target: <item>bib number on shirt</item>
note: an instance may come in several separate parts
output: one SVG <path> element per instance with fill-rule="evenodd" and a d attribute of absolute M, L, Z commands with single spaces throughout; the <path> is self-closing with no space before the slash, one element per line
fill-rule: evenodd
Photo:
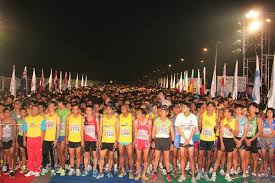
<path fill-rule="evenodd" d="M 204 136 L 208 137 L 212 137 L 213 133 L 213 129 L 205 128 L 207 129 L 203 129 L 203 132 L 202 132 Z"/>
<path fill-rule="evenodd" d="M 95 126 L 93 125 L 87 125 L 86 127 L 85 125 L 84 131 L 85 129 L 85 134 L 93 138 L 96 138 L 95 131 Z"/>
<path fill-rule="evenodd" d="M 169 134 L 169 128 L 166 126 L 160 126 L 158 129 L 158 134 L 161 135 L 165 135 Z"/>
<path fill-rule="evenodd" d="M 138 139 L 143 140 L 147 140 L 148 138 L 148 131 L 146 130 L 138 130 L 137 140 Z"/>
<path fill-rule="evenodd" d="M 11 137 L 11 128 L 10 127 L 7 127 L 3 128 L 3 136 L 4 138 L 8 138 Z"/>
<path fill-rule="evenodd" d="M 71 125 L 71 132 L 74 133 L 79 133 L 80 131 L 80 126 L 78 125 Z"/>
<path fill-rule="evenodd" d="M 54 127 L 54 121 L 48 120 L 46 122 L 46 129 L 53 129 Z"/>
<path fill-rule="evenodd" d="M 271 133 L 271 129 L 269 128 L 265 128 L 264 127 L 263 132 L 265 135 L 270 135 Z"/>
<path fill-rule="evenodd" d="M 112 129 L 108 129 L 104 131 L 105 138 L 106 137 L 110 138 L 114 137 L 114 130 Z"/>
<path fill-rule="evenodd" d="M 231 132 L 226 128 L 224 128 L 223 135 L 224 138 L 232 138 L 233 136 Z"/>
<path fill-rule="evenodd" d="M 126 137 L 130 136 L 130 129 L 128 128 L 121 128 L 120 131 L 120 135 L 124 137 Z"/>

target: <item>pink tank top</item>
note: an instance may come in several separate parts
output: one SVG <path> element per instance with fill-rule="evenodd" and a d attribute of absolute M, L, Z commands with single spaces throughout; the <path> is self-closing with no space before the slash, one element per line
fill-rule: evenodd
<path fill-rule="evenodd" d="M 150 127 L 148 123 L 148 119 L 146 124 L 141 124 L 138 119 L 137 130 L 137 136 L 136 140 L 139 141 L 147 141 L 149 144 L 150 140 L 149 142 Z"/>
<path fill-rule="evenodd" d="M 94 115 L 93 119 L 89 121 L 88 122 L 87 118 L 85 119 L 84 128 L 84 141 L 97 141 L 97 127 L 96 116 Z"/>

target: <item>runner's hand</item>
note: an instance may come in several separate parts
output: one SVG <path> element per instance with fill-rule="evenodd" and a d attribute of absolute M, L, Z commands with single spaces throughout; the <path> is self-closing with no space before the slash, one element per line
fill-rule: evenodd
<path fill-rule="evenodd" d="M 241 145 L 241 141 L 237 141 L 236 143 L 236 147 L 239 148 L 240 148 Z"/>
<path fill-rule="evenodd" d="M 66 138 L 65 142 L 68 146 L 69 143 L 68 138 L 67 140 Z"/>
<path fill-rule="evenodd" d="M 221 151 L 225 151 L 225 145 L 223 144 L 221 144 Z"/>
<path fill-rule="evenodd" d="M 55 148 L 57 145 L 57 140 L 54 140 L 53 145 Z"/>

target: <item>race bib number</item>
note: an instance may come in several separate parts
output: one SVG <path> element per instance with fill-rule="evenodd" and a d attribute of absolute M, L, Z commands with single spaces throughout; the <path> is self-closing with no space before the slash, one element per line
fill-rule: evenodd
<path fill-rule="evenodd" d="M 244 127 L 241 127 L 239 130 L 239 134 L 242 135 L 244 134 Z"/>
<path fill-rule="evenodd" d="M 11 128 L 7 126 L 8 127 L 3 128 L 3 136 L 4 138 L 8 138 L 11 137 Z"/>
<path fill-rule="evenodd" d="M 80 126 L 78 125 L 71 125 L 71 132 L 74 133 L 79 133 L 80 131 Z"/>
<path fill-rule="evenodd" d="M 114 130 L 112 129 L 106 129 L 104 132 L 105 137 L 110 137 L 108 138 L 113 137 L 114 137 Z"/>
<path fill-rule="evenodd" d="M 54 121 L 48 120 L 46 122 L 46 129 L 50 129 L 54 128 Z"/>
<path fill-rule="evenodd" d="M 61 123 L 61 124 L 60 128 L 61 127 L 60 131 L 63 132 L 65 131 L 65 123 Z"/>
<path fill-rule="evenodd" d="M 24 133 L 23 132 L 22 126 L 18 126 L 18 133 L 20 134 Z"/>
<path fill-rule="evenodd" d="M 93 125 L 89 125 L 85 126 L 84 130 L 86 135 L 87 135 L 93 138 L 96 138 L 95 131 L 95 126 Z"/>
<path fill-rule="evenodd" d="M 271 129 L 269 128 L 265 128 L 264 127 L 263 132 L 265 135 L 270 135 L 271 133 Z"/>
<path fill-rule="evenodd" d="M 148 138 L 148 131 L 146 130 L 139 130 L 138 132 L 137 139 L 143 140 L 147 140 Z"/>
<path fill-rule="evenodd" d="M 224 128 L 223 135 L 223 137 L 228 138 L 232 138 L 233 136 L 231 132 L 226 128 Z"/>
<path fill-rule="evenodd" d="M 212 137 L 213 133 L 213 129 L 209 129 L 207 128 L 202 130 L 204 131 L 202 132 L 204 136 L 208 137 Z"/>
<path fill-rule="evenodd" d="M 158 134 L 161 135 L 165 135 L 169 134 L 169 128 L 166 126 L 160 126 L 158 129 Z"/>
<path fill-rule="evenodd" d="M 182 130 L 185 131 L 191 131 L 192 129 L 192 127 L 190 126 L 182 126 Z"/>
<path fill-rule="evenodd" d="M 121 128 L 120 131 L 120 135 L 124 137 L 126 137 L 130 136 L 130 129 L 128 128 Z"/>

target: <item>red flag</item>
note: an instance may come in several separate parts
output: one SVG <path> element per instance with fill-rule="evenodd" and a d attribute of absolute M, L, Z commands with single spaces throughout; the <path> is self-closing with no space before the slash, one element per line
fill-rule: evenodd
<path fill-rule="evenodd" d="M 54 90 L 56 91 L 58 88 L 58 79 L 57 70 L 55 70 L 54 84 Z"/>
<path fill-rule="evenodd" d="M 65 72 L 64 81 L 64 88 L 67 89 L 68 85 L 67 72 Z"/>
<path fill-rule="evenodd" d="M 42 70 L 39 86 L 40 86 L 40 92 L 43 92 L 45 88 L 45 80 L 44 76 L 43 69 Z"/>

